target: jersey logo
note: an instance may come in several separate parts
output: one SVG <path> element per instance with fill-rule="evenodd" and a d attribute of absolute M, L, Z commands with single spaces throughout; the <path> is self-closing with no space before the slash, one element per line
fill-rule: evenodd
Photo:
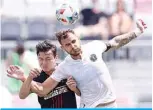
<path fill-rule="evenodd" d="M 90 60 L 93 62 L 94 62 L 98 59 L 97 58 L 96 54 L 91 54 L 90 56 Z"/>
<path fill-rule="evenodd" d="M 64 93 L 68 92 L 69 91 L 67 87 L 64 85 L 65 86 L 56 87 L 55 90 L 51 91 L 49 94 L 44 97 L 44 100 L 46 100 L 61 94 Z"/>

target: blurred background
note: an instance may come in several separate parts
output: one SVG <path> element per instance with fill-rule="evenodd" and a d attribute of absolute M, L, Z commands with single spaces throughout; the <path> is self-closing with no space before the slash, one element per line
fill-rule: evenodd
<path fill-rule="evenodd" d="M 148 28 L 144 34 L 124 47 L 118 50 L 112 51 L 105 53 L 103 57 L 106 63 L 109 68 L 113 81 L 115 88 L 117 96 L 117 101 L 118 107 L 152 107 L 152 67 L 151 69 L 152 61 L 152 4 L 152 0 L 0 0 L 1 30 L 1 70 L 0 74 L 1 82 L 1 86 L 4 90 L 2 92 L 2 101 L 4 101 L 4 107 L 11 107 L 16 108 L 23 107 L 33 108 L 40 107 L 37 101 L 37 98 L 35 94 L 30 95 L 27 99 L 23 100 L 19 99 L 18 95 L 19 89 L 21 86 L 21 82 L 11 79 L 6 76 L 6 70 L 9 65 L 12 64 L 18 65 L 23 67 L 26 75 L 28 75 L 29 69 L 34 67 L 38 64 L 35 52 L 35 45 L 40 41 L 46 39 L 51 39 L 58 47 L 59 62 L 65 58 L 66 54 L 59 48 L 59 44 L 55 38 L 54 33 L 64 28 L 70 28 L 74 29 L 81 39 L 83 43 L 93 40 L 108 40 L 112 38 L 117 35 L 123 34 L 130 31 L 134 29 L 135 25 L 135 20 L 139 18 L 143 19 L 146 24 L 147 24 Z M 80 18 L 76 24 L 68 26 L 64 26 L 58 23 L 55 16 L 55 10 L 59 3 L 69 2 L 75 7 L 79 9 L 80 13 Z M 78 103 L 79 105 L 79 99 L 77 96 Z"/>

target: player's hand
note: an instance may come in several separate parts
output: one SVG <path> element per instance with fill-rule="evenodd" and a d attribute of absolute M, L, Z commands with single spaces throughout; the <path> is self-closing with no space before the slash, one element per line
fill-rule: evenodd
<path fill-rule="evenodd" d="M 144 32 L 147 27 L 147 26 L 144 22 L 143 20 L 139 19 L 136 21 L 137 28 L 135 32 L 136 36 L 138 36 L 142 33 Z"/>
<path fill-rule="evenodd" d="M 75 91 L 77 87 L 77 83 L 76 82 L 72 76 L 70 76 L 67 80 L 66 85 L 67 83 L 68 88 L 73 91 Z"/>
<path fill-rule="evenodd" d="M 39 76 L 41 72 L 41 70 L 36 68 L 32 69 L 31 69 L 29 74 L 29 78 L 33 79 Z"/>
<path fill-rule="evenodd" d="M 13 78 L 17 79 L 18 80 L 24 81 L 25 80 L 24 71 L 21 67 L 14 65 L 10 65 L 7 70 L 7 76 Z"/>

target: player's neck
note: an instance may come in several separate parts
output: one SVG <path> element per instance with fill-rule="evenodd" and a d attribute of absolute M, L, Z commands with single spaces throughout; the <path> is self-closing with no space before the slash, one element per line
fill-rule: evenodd
<path fill-rule="evenodd" d="M 45 71 L 46 74 L 51 75 L 53 72 L 54 71 L 56 70 L 54 69 L 46 72 Z"/>
<path fill-rule="evenodd" d="M 81 54 L 76 56 L 70 56 L 75 60 L 82 59 L 82 55 Z"/>
<path fill-rule="evenodd" d="M 76 56 L 71 55 L 71 57 L 75 60 L 82 59 L 82 52 L 81 50 L 80 54 L 79 54 Z"/>

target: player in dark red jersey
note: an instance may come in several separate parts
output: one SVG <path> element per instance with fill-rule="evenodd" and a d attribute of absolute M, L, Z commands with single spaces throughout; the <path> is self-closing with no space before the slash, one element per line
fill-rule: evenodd
<path fill-rule="evenodd" d="M 81 95 L 80 92 L 77 87 L 76 84 L 75 80 L 71 77 L 70 78 L 62 80 L 56 87 L 45 96 L 42 97 L 40 93 L 38 96 L 38 101 L 41 106 L 41 108 L 77 108 L 75 93 L 78 95 Z M 41 42 L 36 45 L 36 49 L 40 67 L 41 68 L 40 70 L 36 69 L 33 69 L 29 72 L 32 73 L 39 71 L 40 73 L 40 75 L 32 80 L 42 83 L 52 74 L 58 64 L 56 63 L 57 57 L 56 46 L 52 44 L 51 43 L 49 40 L 44 40 L 46 41 Z M 10 77 L 20 80 L 24 83 L 24 82 L 26 79 L 25 75 L 24 77 L 24 72 L 22 68 L 18 66 L 12 65 L 8 68 L 7 73 L 9 74 L 6 74 Z M 32 88 L 36 88 L 35 85 L 31 85 L 31 87 L 30 89 L 25 86 L 23 84 L 20 90 L 19 96 L 21 99 L 25 99 L 29 94 L 33 92 L 34 89 Z M 31 62 L 32 64 L 32 61 Z"/>

